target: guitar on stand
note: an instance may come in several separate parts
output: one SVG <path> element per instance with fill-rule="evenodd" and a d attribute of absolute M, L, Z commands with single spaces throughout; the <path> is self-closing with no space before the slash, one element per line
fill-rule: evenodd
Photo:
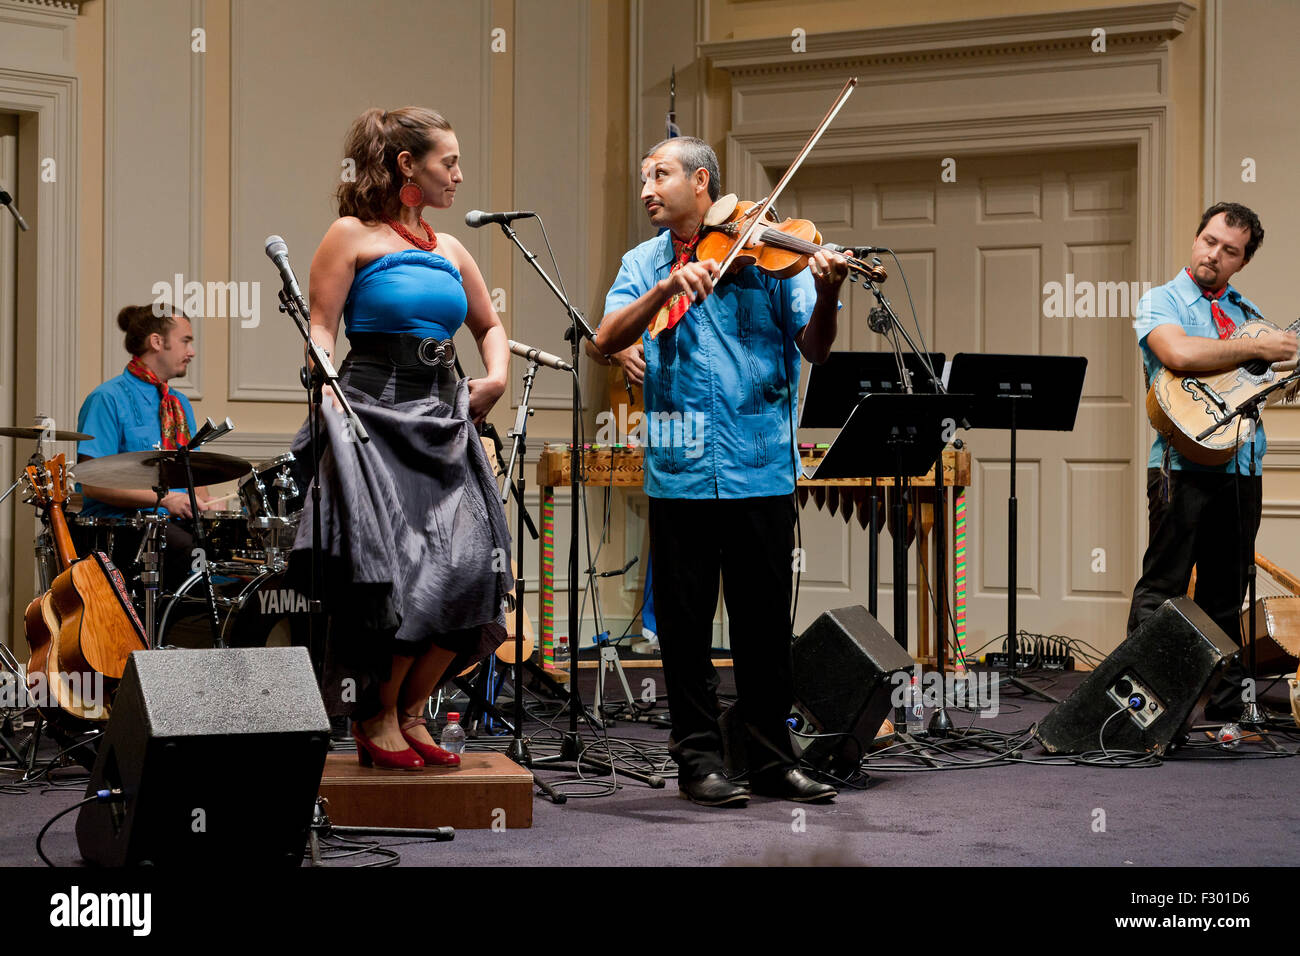
<path fill-rule="evenodd" d="M 31 654 L 26 669 L 26 682 L 42 718 L 56 729 L 72 720 L 65 730 L 78 733 L 104 725 L 110 716 L 111 700 L 132 651 L 148 649 L 144 628 L 136 613 L 122 575 L 104 553 L 96 552 L 78 560 L 63 511 L 67 471 L 63 454 L 46 461 L 30 463 L 25 471 L 33 493 L 32 501 L 41 511 L 59 561 L 60 572 L 48 590 L 29 604 L 25 614 L 25 631 Z"/>

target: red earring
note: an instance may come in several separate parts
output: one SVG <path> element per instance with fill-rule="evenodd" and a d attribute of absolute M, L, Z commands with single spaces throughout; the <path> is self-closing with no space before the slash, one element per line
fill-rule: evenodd
<path fill-rule="evenodd" d="M 421 187 L 408 177 L 406 183 L 400 188 L 399 193 L 400 202 L 405 206 L 411 208 L 416 208 L 424 204 L 425 198 Z"/>

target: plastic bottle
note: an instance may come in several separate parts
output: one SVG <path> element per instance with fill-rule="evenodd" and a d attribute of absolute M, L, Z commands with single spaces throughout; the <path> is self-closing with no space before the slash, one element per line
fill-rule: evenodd
<path fill-rule="evenodd" d="M 447 721 L 442 731 L 440 745 L 443 749 L 451 753 L 459 754 L 463 753 L 466 741 L 466 734 L 459 722 L 460 716 L 459 712 L 448 712 Z"/>
<path fill-rule="evenodd" d="M 558 635 L 554 651 L 554 664 L 557 669 L 561 669 L 568 670 L 570 663 L 570 655 L 567 635 Z"/>
<path fill-rule="evenodd" d="M 1223 749 L 1237 749 L 1242 735 L 1242 731 L 1238 723 L 1232 722 L 1223 725 L 1216 734 L 1216 739 Z"/>
<path fill-rule="evenodd" d="M 918 664 L 913 673 L 910 684 L 906 715 L 906 729 L 909 734 L 920 734 L 925 730 L 923 700 L 920 679 L 920 665 Z"/>

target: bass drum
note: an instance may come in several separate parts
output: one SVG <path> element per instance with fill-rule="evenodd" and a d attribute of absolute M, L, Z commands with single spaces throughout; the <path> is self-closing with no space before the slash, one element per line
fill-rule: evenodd
<path fill-rule="evenodd" d="M 308 608 L 307 596 L 288 586 L 284 569 L 247 568 L 236 565 L 211 565 L 211 578 L 222 640 L 227 647 L 289 646 L 306 643 Z M 203 575 L 197 572 L 184 582 L 163 608 L 158 623 L 158 645 L 197 649 L 214 647 Z"/>

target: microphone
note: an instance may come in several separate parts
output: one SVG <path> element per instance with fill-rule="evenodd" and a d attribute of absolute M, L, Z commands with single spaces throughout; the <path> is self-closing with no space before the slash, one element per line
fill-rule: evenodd
<path fill-rule="evenodd" d="M 573 366 L 556 356 L 521 343 L 509 340 L 508 345 L 511 352 L 515 355 L 530 361 L 535 361 L 540 364 L 560 371 L 573 372 Z"/>
<path fill-rule="evenodd" d="M 873 332 L 883 334 L 887 332 L 891 325 L 891 321 L 888 313 L 882 307 L 875 307 L 869 312 L 868 319 L 868 325 Z"/>
<path fill-rule="evenodd" d="M 267 237 L 265 251 L 280 273 L 286 292 L 295 302 L 305 318 L 310 319 L 309 309 L 305 298 L 302 294 L 293 271 L 289 263 L 287 246 L 283 239 L 277 235 Z"/>
<path fill-rule="evenodd" d="M 498 223 L 505 224 L 517 219 L 531 217 L 537 215 L 532 211 L 484 212 L 480 210 L 472 210 L 465 215 L 465 223 L 472 228 L 477 228 L 490 223 Z"/>
<path fill-rule="evenodd" d="M 29 225 L 13 203 L 12 196 L 2 188 L 0 188 L 0 205 L 6 206 L 15 219 L 19 228 L 23 231 L 29 231 Z"/>
<path fill-rule="evenodd" d="M 862 258 L 882 252 L 891 252 L 887 247 L 861 246 L 845 246 L 830 242 L 823 242 L 823 247 L 835 252 L 855 258 Z"/>

